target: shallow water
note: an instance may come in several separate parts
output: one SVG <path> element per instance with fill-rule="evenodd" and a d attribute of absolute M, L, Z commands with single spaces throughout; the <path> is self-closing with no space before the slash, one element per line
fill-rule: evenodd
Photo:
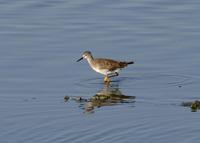
<path fill-rule="evenodd" d="M 47 142 L 91 142 L 95 143 L 106 142 L 139 142 L 144 143 L 148 142 L 160 143 L 179 142 L 186 143 L 200 141 L 199 133 L 200 119 L 199 111 L 191 112 L 190 108 L 181 106 L 182 102 L 200 100 L 200 50 L 199 46 L 200 30 L 200 2 L 193 0 L 188 1 L 168 0 L 141 0 L 129 1 L 87 0 L 83 1 L 79 0 L 69 1 L 60 0 L 56 1 L 52 0 L 41 1 L 37 0 L 21 1 L 14 0 L 10 1 L 2 0 L 0 4 L 0 97 L 0 142 L 8 143 L 17 142 Z M 128 67 L 121 72 L 119 77 L 115 78 L 109 87 L 105 87 L 102 76 L 92 71 L 85 61 L 79 63 L 75 62 L 84 50 L 90 50 L 95 57 L 104 57 L 122 60 L 134 60 L 135 64 Z M 92 100 L 101 93 L 114 96 L 114 99 L 106 96 L 106 99 L 96 101 Z M 63 100 L 65 96 L 70 97 L 68 101 Z"/>

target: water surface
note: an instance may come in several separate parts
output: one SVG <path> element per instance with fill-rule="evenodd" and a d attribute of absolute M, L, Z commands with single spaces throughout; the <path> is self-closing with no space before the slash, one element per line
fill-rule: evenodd
<path fill-rule="evenodd" d="M 24 142 L 29 143 L 41 142 L 45 143 L 54 142 L 90 142 L 94 143 L 107 142 L 137 142 L 144 143 L 148 142 L 160 143 L 179 142 L 186 143 L 200 141 L 199 130 L 199 111 L 191 112 L 190 108 L 180 106 L 182 102 L 200 100 L 200 55 L 199 41 L 200 35 L 200 16 L 199 12 L 200 2 L 193 0 L 174 0 L 139 0 L 129 1 L 87 0 L 83 1 L 79 0 L 68 1 L 60 0 L 48 0 L 44 1 L 34 0 L 10 1 L 2 0 L 0 4 L 0 97 L 0 127 L 0 141 L 6 143 Z M 121 60 L 134 60 L 135 64 L 128 67 L 120 73 L 119 77 L 115 78 L 109 87 L 105 87 L 103 83 L 103 76 L 93 72 L 85 61 L 79 63 L 75 62 L 84 50 L 90 50 L 95 57 L 103 57 Z M 99 95 L 114 95 L 114 98 L 108 97 L 102 101 L 92 99 Z M 67 102 L 63 99 L 67 96 L 71 97 Z M 85 100 L 80 101 L 77 96 Z M 133 97 L 128 99 L 124 97 Z"/>

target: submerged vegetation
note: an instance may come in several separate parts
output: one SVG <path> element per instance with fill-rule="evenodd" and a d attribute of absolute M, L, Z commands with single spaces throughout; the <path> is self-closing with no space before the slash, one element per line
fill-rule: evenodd
<path fill-rule="evenodd" d="M 195 101 L 184 102 L 183 101 L 182 106 L 186 107 L 190 107 L 192 112 L 197 112 L 200 108 L 200 101 L 199 100 L 195 100 Z"/>

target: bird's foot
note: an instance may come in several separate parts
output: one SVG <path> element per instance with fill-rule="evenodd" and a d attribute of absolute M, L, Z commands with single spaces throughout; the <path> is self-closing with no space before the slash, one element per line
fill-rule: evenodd
<path fill-rule="evenodd" d="M 107 76 L 105 76 L 104 81 L 105 84 L 109 84 L 110 82 L 110 78 Z"/>

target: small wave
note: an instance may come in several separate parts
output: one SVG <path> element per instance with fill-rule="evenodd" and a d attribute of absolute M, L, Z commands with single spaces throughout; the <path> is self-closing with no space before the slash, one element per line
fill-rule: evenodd
<path fill-rule="evenodd" d="M 172 86 L 182 87 L 183 86 L 193 84 L 198 81 L 197 78 L 189 75 L 185 75 L 167 74 L 160 74 L 154 73 L 150 74 L 148 73 L 144 73 L 142 74 L 137 74 L 133 76 L 125 77 L 118 77 L 114 79 L 112 79 L 111 85 L 120 85 L 121 88 L 128 89 L 140 89 L 159 88 L 166 88 Z M 92 78 L 88 79 L 82 79 L 78 82 L 75 83 L 75 85 L 80 87 L 87 88 L 96 88 L 97 86 L 101 86 L 104 84 L 102 78 Z"/>

